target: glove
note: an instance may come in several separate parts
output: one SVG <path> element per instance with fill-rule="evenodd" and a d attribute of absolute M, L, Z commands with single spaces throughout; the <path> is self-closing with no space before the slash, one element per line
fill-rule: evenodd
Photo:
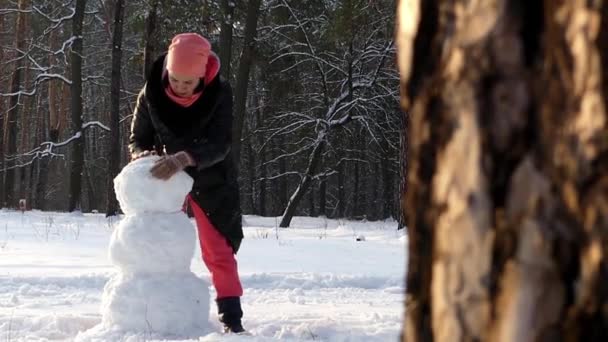
<path fill-rule="evenodd" d="M 166 155 L 157 160 L 153 166 L 150 171 L 154 177 L 164 180 L 167 180 L 175 174 L 180 171 L 189 166 L 194 166 L 195 162 L 191 156 L 185 151 L 181 151 L 172 155 Z"/>
<path fill-rule="evenodd" d="M 133 153 L 131 156 L 131 161 L 137 160 L 138 159 L 144 157 L 155 155 L 157 155 L 156 151 L 152 150 L 153 151 L 147 150 L 137 153 Z"/>

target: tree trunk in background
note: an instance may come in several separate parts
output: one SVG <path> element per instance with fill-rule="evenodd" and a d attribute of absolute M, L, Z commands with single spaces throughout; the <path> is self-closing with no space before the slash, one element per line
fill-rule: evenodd
<path fill-rule="evenodd" d="M 403 108 L 410 117 L 406 202 L 409 251 L 403 340 L 415 341 L 608 341 L 608 261 L 608 127 L 606 111 L 608 22 L 608 3 L 571 0 L 535 2 L 494 0 L 485 2 L 458 0 L 430 1 L 402 0 L 399 5 L 397 34 Z"/>
<path fill-rule="evenodd" d="M 30 131 L 36 128 L 36 117 L 39 113 L 38 109 L 34 110 L 34 100 L 38 100 L 39 96 L 35 96 L 28 96 L 24 98 L 23 104 L 23 114 L 20 119 L 20 125 L 21 135 L 18 152 L 20 154 L 30 151 L 35 145 L 35 134 Z M 31 181 L 31 167 L 33 164 L 21 166 L 17 170 L 18 180 L 16 186 L 16 191 L 17 201 L 25 199 L 28 207 L 31 205 L 31 192 L 32 186 Z M 31 62 L 27 61 L 23 64 L 25 68 L 23 81 L 25 89 L 32 89 L 33 85 L 31 80 L 30 63 Z M 30 21 L 28 17 L 25 18 L 25 27 L 30 27 Z M 19 162 L 20 165 L 25 164 L 25 162 Z M 29 39 L 29 35 L 26 35 L 26 39 Z"/>
<path fill-rule="evenodd" d="M 286 175 L 278 180 L 279 186 L 279 201 L 278 205 L 275 201 L 275 205 L 277 209 L 277 214 L 274 215 L 279 215 L 288 202 L 289 198 L 288 197 L 288 193 L 289 189 Z M 286 174 L 287 167 L 285 158 L 281 158 L 279 161 L 279 174 Z M 282 147 L 285 146 L 285 139 L 282 135 L 278 137 L 278 147 Z"/>
<path fill-rule="evenodd" d="M 4 131 L 4 138 L 5 157 L 16 157 L 17 151 L 17 140 L 19 116 L 19 111 L 21 106 L 20 101 L 21 95 L 17 94 L 10 97 L 9 105 L 5 122 L 6 128 Z M 4 179 L 4 191 L 3 206 L 17 208 L 17 201 L 15 192 L 17 176 L 17 168 L 15 167 L 18 163 L 18 159 L 13 159 L 13 162 L 5 164 L 5 167 L 10 167 L 6 171 L 6 176 Z M 19 51 L 25 51 L 26 38 L 28 29 L 26 25 L 28 12 L 19 12 L 17 19 L 16 30 L 14 44 L 15 48 Z M 10 93 L 16 94 L 21 90 L 22 76 L 22 69 L 25 64 L 25 58 L 18 58 L 14 65 L 14 70 L 11 81 Z M 29 0 L 19 0 L 18 7 L 20 11 L 24 11 L 28 9 L 29 5 Z"/>
<path fill-rule="evenodd" d="M 353 202 L 350 218 L 354 219 L 359 215 L 360 211 L 360 201 L 359 196 L 360 178 L 359 176 L 360 162 L 356 161 L 352 161 L 352 167 L 354 170 L 354 187 L 352 195 Z M 352 146 L 357 146 L 358 144 L 354 138 L 353 141 Z"/>
<path fill-rule="evenodd" d="M 390 217 L 393 213 L 393 194 L 395 189 L 391 185 L 393 184 L 392 175 L 389 169 L 389 165 L 388 156 L 384 156 L 380 162 L 380 166 L 382 178 L 382 194 L 379 198 L 382 205 L 382 218 L 386 219 Z"/>
<path fill-rule="evenodd" d="M 266 205 L 267 207 L 266 196 L 266 178 L 268 175 L 266 170 L 267 170 L 265 154 L 267 153 L 263 149 L 260 153 L 260 177 L 261 179 L 259 183 L 259 188 L 260 188 L 258 197 L 259 209 L 259 215 L 265 217 L 263 216 L 267 216 L 267 212 Z"/>
<path fill-rule="evenodd" d="M 337 208 L 338 214 L 335 216 L 339 218 L 344 218 L 345 216 L 345 209 L 346 211 L 345 202 L 344 179 L 346 170 L 344 165 L 346 164 L 344 162 L 340 164 L 340 168 L 339 172 L 337 176 L 338 180 L 338 203 Z"/>
<path fill-rule="evenodd" d="M 149 74 L 151 66 L 154 61 L 154 46 L 155 48 L 154 40 L 154 34 L 156 26 L 157 16 L 157 11 L 158 5 L 160 0 L 152 0 L 151 7 L 147 15 L 145 23 L 144 44 L 144 78 Z"/>
<path fill-rule="evenodd" d="M 313 179 L 314 174 L 322 154 L 326 142 L 324 140 L 320 140 L 313 148 L 309 156 L 308 164 L 299 184 L 289 200 L 280 223 L 280 227 L 284 228 L 289 227 L 291 220 L 294 215 L 298 205 L 303 196 L 305 195 L 309 188 Z"/>
<path fill-rule="evenodd" d="M 220 2 L 221 6 L 222 22 L 221 22 L 219 42 L 219 57 L 222 64 L 221 71 L 221 76 L 228 81 L 230 80 L 232 43 L 235 4 L 234 0 L 221 0 Z"/>
<path fill-rule="evenodd" d="M 36 166 L 34 180 L 35 183 L 32 200 L 31 207 L 37 209 L 44 210 L 44 194 L 48 178 L 48 167 L 50 158 L 39 158 L 36 162 Z M 47 111 L 42 110 L 38 118 L 37 145 L 44 141 L 48 141 L 50 140 L 48 132 L 49 130 L 49 123 L 51 108 L 49 100 L 49 110 Z M 51 83 L 48 84 L 49 90 L 47 93 L 49 97 L 51 93 L 50 89 Z M 39 102 L 43 102 L 43 96 L 39 96 Z"/>
<path fill-rule="evenodd" d="M 71 148 L 71 153 L 69 166 L 70 170 L 70 183 L 68 207 L 68 211 L 72 212 L 81 208 L 81 194 L 84 163 L 84 136 L 82 131 L 83 119 L 82 88 L 82 63 L 83 41 L 82 37 L 84 14 L 85 10 L 86 0 L 76 0 L 75 11 L 72 21 L 72 33 L 74 38 L 70 57 L 71 65 L 71 133 L 74 138 Z"/>
<path fill-rule="evenodd" d="M 251 133 L 249 137 L 249 142 L 247 148 L 249 166 L 247 171 L 248 173 L 249 182 L 250 194 L 249 198 L 251 205 L 250 209 L 252 213 L 256 213 L 255 191 L 255 159 L 255 155 L 253 147 L 253 136 Z"/>
<path fill-rule="evenodd" d="M 326 203 L 326 193 L 327 191 L 326 178 L 323 178 L 319 183 L 319 215 L 323 216 L 327 216 Z"/>
<path fill-rule="evenodd" d="M 260 178 L 259 187 L 258 203 L 259 215 L 263 216 L 267 216 L 266 204 L 266 185 L 267 187 L 266 179 L 267 175 L 266 156 L 266 148 L 264 148 L 259 151 Z M 262 104 L 258 97 L 256 100 L 256 122 L 258 127 L 263 127 L 263 121 L 262 112 L 261 108 Z M 258 146 L 262 146 L 264 141 L 264 137 L 262 133 L 257 133 Z"/>
<path fill-rule="evenodd" d="M 386 217 L 382 217 L 382 209 L 378 207 L 378 203 L 384 204 L 381 196 L 379 191 L 381 188 L 381 181 L 382 179 L 380 170 L 381 170 L 380 166 L 378 162 L 372 161 L 368 167 L 370 171 L 368 176 L 367 187 L 366 193 L 368 194 L 366 202 L 367 203 L 366 210 L 366 214 L 371 215 L 366 218 L 371 221 L 373 221 Z"/>
<path fill-rule="evenodd" d="M 112 74 L 111 78 L 110 109 L 110 135 L 108 160 L 108 164 L 107 192 L 106 217 L 118 215 L 119 206 L 116 197 L 113 180 L 118 174 L 120 170 L 120 154 L 121 150 L 120 141 L 120 96 L 121 74 L 122 44 L 123 28 L 124 0 L 116 0 L 115 7 L 112 44 Z"/>
<path fill-rule="evenodd" d="M 369 164 L 362 162 L 359 163 L 360 180 L 359 187 L 358 185 L 359 191 L 358 201 L 359 207 L 359 211 L 357 214 L 357 219 L 362 219 L 366 220 L 369 212 L 367 211 L 368 203 L 368 183 L 369 169 L 368 171 Z M 360 142 L 360 147 L 365 148 L 365 142 L 362 138 Z M 360 150 L 363 151 L 363 155 L 365 155 L 365 150 Z"/>
<path fill-rule="evenodd" d="M 312 182 L 311 185 L 309 188 L 308 197 L 309 195 L 309 211 L 308 216 L 315 217 L 317 216 L 316 212 L 315 203 L 314 198 L 315 200 L 314 185 Z"/>
<path fill-rule="evenodd" d="M 57 142 L 59 138 L 61 118 L 59 117 L 65 114 L 61 112 L 60 103 L 61 95 L 61 81 L 55 80 L 48 80 L 48 111 L 42 111 L 40 141 L 46 141 Z M 42 210 L 46 209 L 44 195 L 46 188 L 50 171 L 49 165 L 51 161 L 50 157 L 38 159 L 38 174 L 36 186 L 36 193 L 32 207 Z M 49 44 L 51 51 L 57 51 L 58 47 L 57 38 L 57 30 L 54 30 L 49 33 Z M 49 53 L 49 65 L 55 65 L 57 59 L 54 53 Z"/>
<path fill-rule="evenodd" d="M 234 95 L 235 106 L 234 107 L 234 119 L 232 137 L 233 144 L 232 148 L 234 161 L 238 171 L 240 168 L 240 161 L 241 141 L 243 125 L 245 116 L 249 75 L 253 58 L 255 43 L 255 39 L 257 31 L 257 24 L 261 0 L 251 0 L 248 4 L 247 16 L 244 36 L 243 50 L 240 57 L 235 90 Z"/>
<path fill-rule="evenodd" d="M 4 170 L 5 162 L 4 143 L 3 134 L 0 138 L 0 208 L 5 206 L 4 196 L 5 192 L 5 178 L 6 174 Z M 5 97 L 0 96 L 0 132 L 4 132 L 4 124 L 6 112 Z M 4 32 L 5 28 L 5 16 L 0 16 L 0 32 Z M 5 59 L 4 47 L 0 46 L 0 61 L 4 61 Z M 5 92 L 4 82 L 0 82 L 0 92 Z M 1 73 L 0 76 L 4 76 Z"/>

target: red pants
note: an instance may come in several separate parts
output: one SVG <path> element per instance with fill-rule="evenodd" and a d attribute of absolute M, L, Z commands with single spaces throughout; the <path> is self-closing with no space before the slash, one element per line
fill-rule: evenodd
<path fill-rule="evenodd" d="M 234 256 L 232 248 L 225 237 L 221 235 L 217 229 L 212 224 L 205 213 L 192 198 L 188 194 L 187 201 L 194 215 L 198 231 L 198 235 L 202 253 L 203 260 L 211 274 L 211 279 L 217 293 L 217 299 L 228 297 L 238 297 L 242 296 L 243 292 L 238 273 L 237 262 Z"/>

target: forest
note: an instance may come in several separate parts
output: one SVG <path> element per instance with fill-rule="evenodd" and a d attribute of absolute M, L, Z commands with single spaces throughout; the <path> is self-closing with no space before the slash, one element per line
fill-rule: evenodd
<path fill-rule="evenodd" d="M 238 166 L 242 210 L 246 214 L 281 217 L 281 226 L 288 226 L 293 215 L 372 220 L 399 218 L 399 199 L 404 177 L 402 154 L 404 118 L 399 105 L 399 75 L 396 69 L 394 35 L 394 2 L 354 0 L 327 1 L 287 0 L 218 1 L 28 0 L 11 1 L 1 0 L 0 7 L 0 125 L 3 134 L 0 144 L 0 207 L 15 208 L 25 201 L 27 209 L 119 213 L 111 180 L 129 160 L 127 141 L 136 97 L 145 81 L 146 70 L 154 60 L 163 54 L 174 35 L 183 32 L 196 32 L 208 38 L 221 61 L 221 76 L 230 81 L 234 96 L 233 154 Z"/>

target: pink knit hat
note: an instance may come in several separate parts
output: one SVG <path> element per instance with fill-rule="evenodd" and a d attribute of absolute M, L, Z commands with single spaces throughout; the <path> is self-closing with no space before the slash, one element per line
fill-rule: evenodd
<path fill-rule="evenodd" d="M 211 46 L 207 39 L 196 33 L 183 33 L 177 35 L 173 38 L 168 50 L 166 68 L 168 71 L 182 75 L 195 76 L 202 78 L 205 76 L 206 67 L 209 55 L 211 50 Z"/>

